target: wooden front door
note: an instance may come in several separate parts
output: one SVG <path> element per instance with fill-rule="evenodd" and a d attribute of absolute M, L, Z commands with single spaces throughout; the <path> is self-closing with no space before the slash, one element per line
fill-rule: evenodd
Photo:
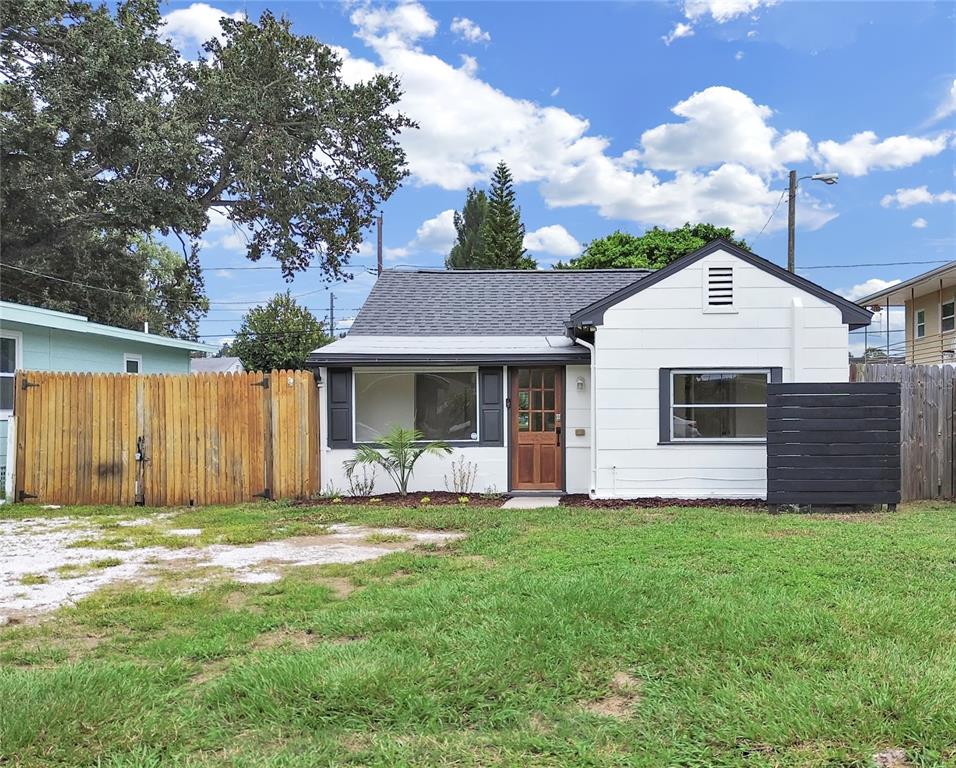
<path fill-rule="evenodd" d="M 562 412 L 563 408 L 563 369 L 556 367 L 521 367 L 511 369 L 511 482 L 511 490 L 563 490 Z"/>

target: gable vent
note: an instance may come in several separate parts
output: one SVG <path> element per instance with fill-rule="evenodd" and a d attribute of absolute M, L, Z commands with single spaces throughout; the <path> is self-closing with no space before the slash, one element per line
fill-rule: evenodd
<path fill-rule="evenodd" d="M 733 307 L 734 301 L 733 266 L 708 266 L 707 271 L 706 302 L 708 307 L 729 309 Z"/>

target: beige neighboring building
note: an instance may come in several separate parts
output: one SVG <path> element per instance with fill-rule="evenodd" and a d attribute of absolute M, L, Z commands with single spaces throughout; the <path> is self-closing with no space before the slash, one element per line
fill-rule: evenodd
<path fill-rule="evenodd" d="M 905 307 L 905 359 L 908 364 L 956 364 L 956 260 L 943 266 L 915 277 L 859 300 L 859 304 L 871 310 Z M 900 341 L 891 341 L 891 352 L 903 353 Z M 877 334 L 880 330 L 875 323 L 872 329 Z"/>

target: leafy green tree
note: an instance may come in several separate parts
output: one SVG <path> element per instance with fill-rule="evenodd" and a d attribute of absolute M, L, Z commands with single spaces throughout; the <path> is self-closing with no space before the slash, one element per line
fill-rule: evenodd
<path fill-rule="evenodd" d="M 475 269 L 489 266 L 485 259 L 482 241 L 482 227 L 488 212 L 488 199 L 485 191 L 468 188 L 466 196 L 466 200 L 461 212 L 456 211 L 454 215 L 454 224 L 457 234 L 456 241 L 445 261 L 446 269 Z"/>
<path fill-rule="evenodd" d="M 209 302 L 204 294 L 202 276 L 195 262 L 189 261 L 164 244 L 148 237 L 138 236 L 134 240 L 132 251 L 143 265 L 140 293 L 144 296 L 139 312 L 137 306 L 138 300 L 132 298 L 123 304 L 134 317 L 141 311 L 152 332 L 184 338 L 195 339 L 198 332 L 198 321 L 208 312 Z"/>
<path fill-rule="evenodd" d="M 702 223 L 692 225 L 688 223 L 679 228 L 668 230 L 655 227 L 640 236 L 618 231 L 592 241 L 579 256 L 566 263 L 557 263 L 556 268 L 565 269 L 660 268 L 680 257 L 696 250 L 715 239 L 724 238 L 743 248 L 747 248 L 746 241 L 735 238 L 733 229 Z"/>
<path fill-rule="evenodd" d="M 301 305 L 286 291 L 275 296 L 264 305 L 253 308 L 246 314 L 229 350 L 230 354 L 239 357 L 247 371 L 266 371 L 278 369 L 296 370 L 304 367 L 308 354 L 315 349 L 332 341 L 323 323 L 319 322 L 309 310 Z"/>
<path fill-rule="evenodd" d="M 525 229 L 520 217 L 520 209 L 516 204 L 516 199 L 511 172 L 502 160 L 496 168 L 492 177 L 488 198 L 488 209 L 482 226 L 481 237 L 481 245 L 483 252 L 483 259 L 489 267 L 505 269 L 535 269 L 537 265 L 534 259 L 528 256 L 523 244 Z"/>
<path fill-rule="evenodd" d="M 357 465 L 369 465 L 381 467 L 396 485 L 398 491 L 401 496 L 407 495 L 408 484 L 412 476 L 415 464 L 422 455 L 449 455 L 453 449 L 443 441 L 423 442 L 424 435 L 418 430 L 396 426 L 379 440 L 381 448 L 363 444 L 357 448 L 354 457 L 343 464 L 350 481 Z"/>
<path fill-rule="evenodd" d="M 249 259 L 276 258 L 287 278 L 315 262 L 330 280 L 339 277 L 382 201 L 390 197 L 406 175 L 405 156 L 398 143 L 399 132 L 414 125 L 395 108 L 401 94 L 396 77 L 379 75 L 352 85 L 342 79 L 340 57 L 312 37 L 292 34 L 289 22 L 265 11 L 257 22 L 224 18 L 221 37 L 207 42 L 198 61 L 188 62 L 161 34 L 159 0 L 122 0 L 114 9 L 78 0 L 25 0 L 0 4 L 0 160 L 0 248 L 4 265 L 20 267 L 4 271 L 4 286 L 15 285 L 28 270 L 123 289 L 143 277 L 136 264 L 126 263 L 136 236 L 148 232 L 174 233 L 183 243 L 189 268 L 197 272 L 198 245 L 213 210 L 247 233 Z M 87 300 L 93 318 L 104 320 L 105 300 Z M 68 290 L 62 284 L 45 286 L 46 299 L 56 300 Z M 64 302 L 83 303 L 67 293 Z"/>

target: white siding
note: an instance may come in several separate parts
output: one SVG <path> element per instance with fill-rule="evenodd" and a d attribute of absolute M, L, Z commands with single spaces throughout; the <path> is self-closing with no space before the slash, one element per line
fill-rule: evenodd
<path fill-rule="evenodd" d="M 597 442 L 597 498 L 622 498 L 651 496 L 701 498 L 762 497 L 766 495 L 766 449 L 764 445 L 702 444 L 659 445 L 659 372 L 661 368 L 730 367 L 783 368 L 783 381 L 846 381 L 848 377 L 848 331 L 839 309 L 725 252 L 716 252 L 608 309 L 596 332 Z M 734 264 L 734 312 L 705 312 L 705 269 L 714 264 Z"/>

